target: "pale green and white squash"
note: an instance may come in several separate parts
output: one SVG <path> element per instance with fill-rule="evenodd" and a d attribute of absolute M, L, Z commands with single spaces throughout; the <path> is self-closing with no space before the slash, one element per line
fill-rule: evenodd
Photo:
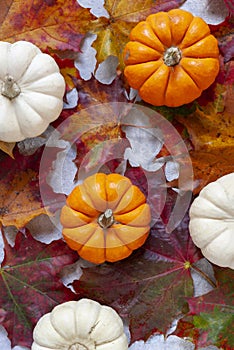
<path fill-rule="evenodd" d="M 39 48 L 30 42 L 24 41 L 19 41 L 12 44 L 7 42 L 0 42 L 0 138 L 1 141 L 10 142 L 15 142 L 40 135 L 48 127 L 49 123 L 57 119 L 60 114 L 63 107 L 63 97 L 65 90 L 65 82 L 63 77 L 60 73 L 58 65 L 50 55 L 41 52 Z"/>
<path fill-rule="evenodd" d="M 190 210 L 190 218 L 189 229 L 193 242 L 199 247 L 206 258 L 213 263 L 222 267 L 228 267 L 234 269 L 234 173 L 230 173 L 209 184 L 202 189 L 199 195 L 192 204 Z"/>
<path fill-rule="evenodd" d="M 127 338 L 124 332 L 123 323 L 116 311 L 110 307 L 102 305 L 95 301 L 88 299 L 82 299 L 78 301 L 72 301 L 66 302 L 55 307 L 52 312 L 46 314 L 40 318 L 34 329 L 33 336 L 34 341 L 31 350 L 128 350 L 128 345 Z"/>

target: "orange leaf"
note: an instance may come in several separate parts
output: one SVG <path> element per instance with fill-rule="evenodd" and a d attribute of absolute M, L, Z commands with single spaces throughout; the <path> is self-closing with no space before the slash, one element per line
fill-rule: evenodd
<path fill-rule="evenodd" d="M 1 150 L 7 154 L 12 158 L 14 158 L 13 152 L 14 146 L 15 148 L 15 143 L 9 143 L 1 141 L 0 142 L 0 150 Z"/>
<path fill-rule="evenodd" d="M 215 180 L 224 175 L 229 173 L 234 172 L 234 123 L 233 114 L 234 90 L 232 82 L 233 78 L 233 70 L 234 63 L 231 62 L 225 66 L 227 73 L 224 84 L 216 83 L 214 93 L 215 91 L 215 100 L 204 105 L 197 105 L 196 111 L 189 116 L 177 116 L 177 120 L 186 126 L 192 142 L 194 146 L 194 150 L 190 153 L 193 164 L 194 172 L 195 187 L 194 192 L 197 193 L 206 185 L 210 182 Z"/>
<path fill-rule="evenodd" d="M 0 159 L 1 164 L 0 171 L 0 223 L 5 226 L 9 226 L 12 225 L 18 228 L 22 228 L 33 218 L 41 214 L 48 214 L 41 201 L 38 177 L 38 171 L 41 149 L 31 156 L 25 157 L 18 154 L 16 155 L 14 160 L 4 154 Z"/>
<path fill-rule="evenodd" d="M 28 0 L 22 1 L 12 0 L 8 1 L 0 0 L 0 6 L 1 10 L 0 17 L 0 40 L 4 41 L 13 42 L 20 40 L 26 40 L 31 42 L 38 46 L 43 50 L 50 48 L 60 50 L 68 50 L 79 51 L 79 46 L 83 36 L 81 33 L 83 27 L 83 23 L 87 24 L 92 17 L 87 9 L 84 9 L 79 6 L 76 0 Z"/>
<path fill-rule="evenodd" d="M 41 214 L 47 214 L 45 208 L 42 208 L 40 202 L 36 201 L 31 190 L 30 182 L 36 177 L 36 173 L 30 169 L 25 172 L 16 173 L 12 181 L 7 184 L 0 184 L 0 205 L 1 209 L 0 214 L 0 220 L 4 226 L 8 226 L 13 225 L 19 228 L 23 227 L 32 219 L 37 216 Z"/>

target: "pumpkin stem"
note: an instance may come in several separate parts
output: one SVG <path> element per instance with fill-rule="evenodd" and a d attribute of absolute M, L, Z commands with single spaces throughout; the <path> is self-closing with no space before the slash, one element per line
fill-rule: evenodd
<path fill-rule="evenodd" d="M 18 85 L 14 80 L 12 76 L 8 75 L 7 75 L 4 80 L 1 90 L 1 94 L 11 100 L 12 99 L 13 99 L 19 95 L 21 91 L 19 86 Z"/>
<path fill-rule="evenodd" d="M 166 65 L 170 67 L 170 66 L 174 66 L 178 64 L 180 61 L 182 57 L 182 55 L 181 50 L 177 47 L 173 47 L 173 46 L 169 48 L 164 52 L 164 55 L 163 60 Z"/>
<path fill-rule="evenodd" d="M 113 213 L 111 209 L 107 209 L 106 211 L 99 216 L 98 220 L 97 220 L 99 225 L 103 228 L 105 229 L 110 227 L 114 222 L 115 221 L 114 218 Z"/>

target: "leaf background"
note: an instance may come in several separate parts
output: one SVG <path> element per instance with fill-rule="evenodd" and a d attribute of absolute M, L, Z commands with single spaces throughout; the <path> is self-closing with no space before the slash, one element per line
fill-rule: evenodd
<path fill-rule="evenodd" d="M 68 300 L 77 300 L 82 297 L 89 297 L 114 307 L 131 328 L 131 342 L 142 339 L 146 341 L 153 333 L 166 334 L 174 318 L 180 318 L 175 334 L 181 337 L 189 337 L 197 348 L 213 345 L 229 350 L 234 347 L 233 335 L 231 331 L 233 322 L 233 271 L 214 266 L 217 286 L 211 293 L 193 298 L 193 282 L 190 271 L 202 256 L 189 237 L 187 216 L 171 235 L 164 231 L 177 195 L 170 189 L 160 220 L 156 223 L 146 244 L 128 259 L 117 263 L 85 267 L 81 278 L 73 281 L 72 285 L 77 294 L 63 286 L 60 274 L 62 269 L 77 262 L 78 256 L 60 240 L 46 245 L 33 239 L 25 225 L 41 214 L 53 214 L 60 199 L 55 199 L 50 208 L 44 208 L 40 194 L 39 177 L 39 167 L 44 146 L 36 147 L 31 155 L 21 155 L 18 145 L 0 144 L 0 206 L 0 218 L 4 238 L 5 226 L 21 229 L 12 248 L 5 240 L 5 258 L 0 269 L 0 324 L 7 329 L 12 345 L 30 346 L 32 341 L 32 330 L 39 317 L 58 303 Z M 58 120 L 53 123 L 54 128 L 75 113 L 100 103 L 125 102 L 132 103 L 127 97 L 130 90 L 123 76 L 122 51 L 131 29 L 137 22 L 153 12 L 179 7 L 184 1 L 147 0 L 125 1 L 106 0 L 105 7 L 111 18 L 96 18 L 74 0 L 28 0 L 24 1 L 0 0 L 0 40 L 12 42 L 27 39 L 55 58 L 67 83 L 67 93 L 75 88 L 78 96 L 77 105 L 64 110 Z M 233 59 L 233 17 L 229 15 L 221 25 L 210 26 L 212 32 L 219 40 L 221 69 L 215 83 L 191 104 L 177 108 L 153 107 L 141 102 L 139 103 L 158 111 L 176 127 L 189 149 L 194 171 L 194 193 L 198 194 L 205 185 L 223 175 L 234 171 L 233 89 L 234 74 Z M 104 61 L 109 55 L 118 55 L 120 63 L 115 80 L 109 85 L 105 85 L 92 78 L 88 81 L 82 80 L 74 64 L 80 51 L 80 45 L 88 30 L 98 35 L 93 45 L 97 52 L 97 64 Z M 77 143 L 77 157 L 74 163 L 79 167 L 88 151 L 108 134 L 110 138 L 122 137 L 122 131 L 112 124 L 98 130 L 98 137 L 94 134 L 84 135 Z M 129 168 L 127 174 L 145 191 L 145 178 L 139 170 Z M 92 159 L 94 165 L 107 158 L 107 154 L 99 149 Z M 47 163 L 49 171 L 58 151 L 54 146 Z M 86 120 L 76 119 L 77 125 L 95 121 L 95 117 L 86 116 Z M 120 163 L 112 161 L 107 164 L 109 170 L 115 171 Z M 41 186 L 52 193 L 43 173 Z M 233 6 L 231 0 L 225 0 L 230 12 Z M 177 186 L 176 180 L 168 186 Z M 161 152 L 167 154 L 164 148 Z"/>

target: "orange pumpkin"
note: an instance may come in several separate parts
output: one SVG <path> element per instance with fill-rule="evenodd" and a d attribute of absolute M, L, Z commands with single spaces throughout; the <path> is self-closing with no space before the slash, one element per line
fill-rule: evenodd
<path fill-rule="evenodd" d="M 219 53 L 217 40 L 210 32 L 209 26 L 200 17 L 195 17 L 189 12 L 179 9 L 174 9 L 168 12 L 158 12 L 147 17 L 145 21 L 139 22 L 133 29 L 130 34 L 130 40 L 127 44 L 124 51 L 124 60 L 126 65 L 124 73 L 129 84 L 132 88 L 139 90 L 139 94 L 144 101 L 156 106 L 164 105 L 173 107 L 182 105 L 192 101 L 201 95 L 202 91 L 209 87 L 214 82 L 219 70 Z"/>
<path fill-rule="evenodd" d="M 77 251 L 82 258 L 97 264 L 102 263 L 105 261 L 114 262 L 126 258 L 136 249 L 143 245 L 149 233 L 151 217 L 150 208 L 143 193 L 127 178 L 118 174 L 108 174 L 98 173 L 85 179 L 83 183 L 75 188 L 68 196 L 66 204 L 62 209 L 60 220 L 63 227 L 63 236 L 69 247 Z"/>

